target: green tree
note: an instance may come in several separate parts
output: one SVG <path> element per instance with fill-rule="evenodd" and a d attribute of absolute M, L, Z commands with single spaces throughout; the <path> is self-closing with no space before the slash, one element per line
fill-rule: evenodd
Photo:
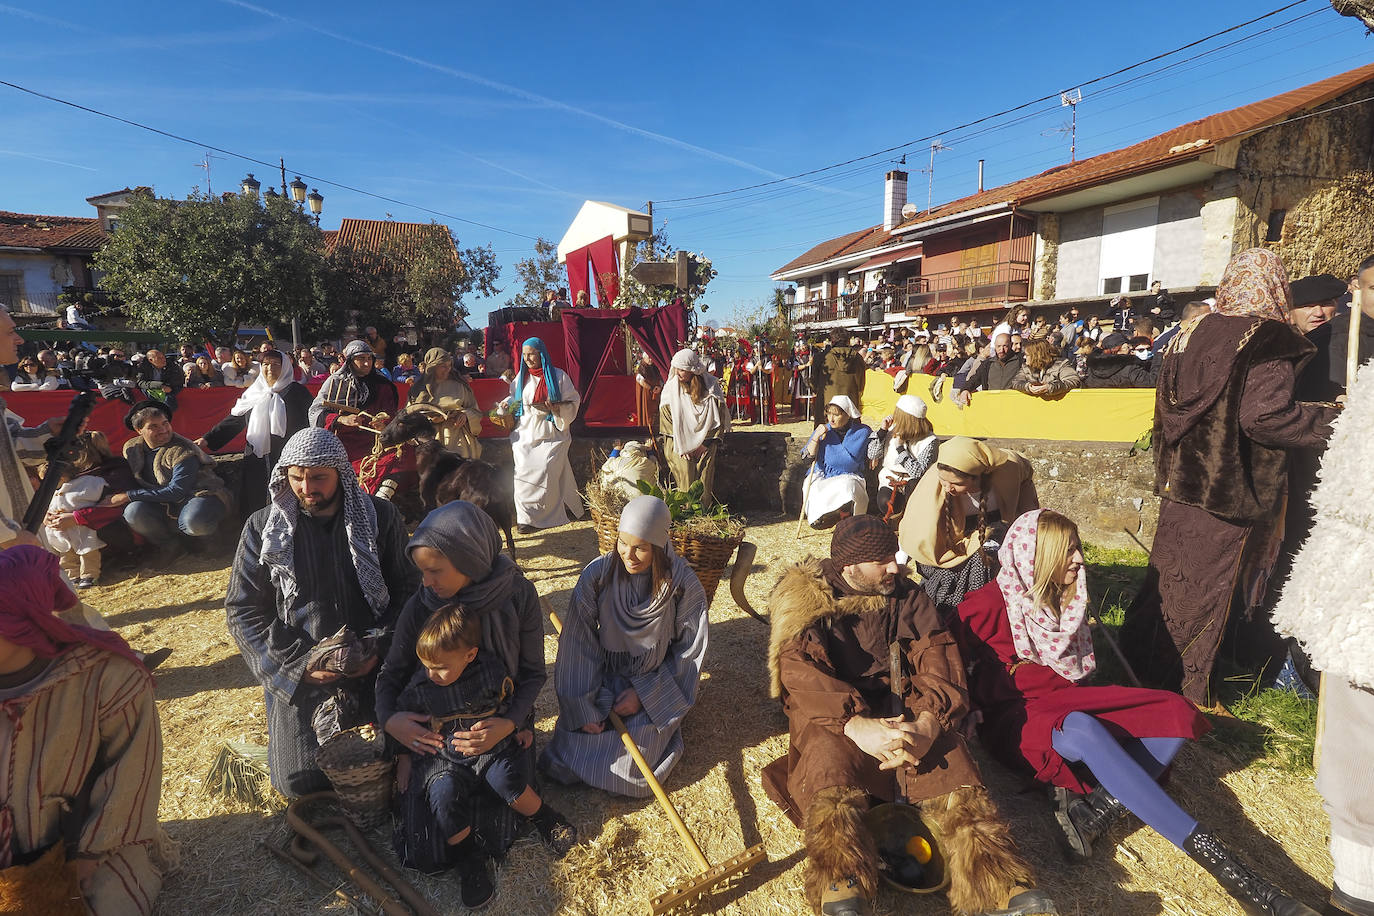
<path fill-rule="evenodd" d="M 288 323 L 293 315 L 315 311 L 321 298 L 318 282 L 323 254 L 322 235 L 310 218 L 285 199 L 260 200 L 236 194 L 213 198 L 196 190 L 183 201 L 139 196 L 121 211 L 118 227 L 95 257 L 93 266 L 106 274 L 101 285 L 124 301 L 133 324 L 186 338 L 217 333 L 234 334 L 244 324 Z"/>
<path fill-rule="evenodd" d="M 534 307 L 542 304 L 545 290 L 555 289 L 564 284 L 564 272 L 558 261 L 556 244 L 541 237 L 535 240 L 533 257 L 517 260 L 514 266 L 521 290 L 504 303 L 512 307 Z"/>
<path fill-rule="evenodd" d="M 431 230 L 409 238 L 391 238 L 379 253 L 377 288 L 383 296 L 378 303 L 384 315 L 399 323 L 414 321 L 419 326 L 448 330 L 470 313 L 462 299 L 473 291 L 482 296 L 495 296 L 499 291 L 495 285 L 501 271 L 490 245 L 463 249 L 447 227 L 438 223 L 430 223 Z"/>

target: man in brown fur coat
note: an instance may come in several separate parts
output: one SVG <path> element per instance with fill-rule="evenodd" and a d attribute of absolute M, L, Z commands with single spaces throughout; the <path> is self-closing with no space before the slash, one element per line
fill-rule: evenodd
<path fill-rule="evenodd" d="M 764 768 L 764 789 L 804 831 L 807 854 L 806 893 L 813 908 L 824 916 L 861 916 L 876 893 L 878 860 L 875 843 L 861 818 L 872 802 L 907 797 L 940 831 L 951 880 L 948 899 L 957 913 L 1022 916 L 1057 912 L 1047 895 L 1033 888 L 1033 878 L 982 783 L 980 774 L 958 729 L 969 707 L 964 672 L 954 639 L 939 625 L 936 609 L 924 592 L 900 572 L 895 534 L 875 516 L 857 516 L 842 521 L 834 530 L 830 559 L 805 561 L 786 570 L 770 596 L 772 696 L 781 697 L 790 725 L 789 753 Z M 894 642 L 903 660 L 899 686 L 893 690 L 889 659 Z"/>

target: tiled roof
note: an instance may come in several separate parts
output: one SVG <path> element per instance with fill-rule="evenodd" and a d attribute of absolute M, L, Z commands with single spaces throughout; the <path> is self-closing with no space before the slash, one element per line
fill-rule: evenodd
<path fill-rule="evenodd" d="M 24 214 L 5 211 L 0 211 L 0 247 L 45 248 L 96 221 L 89 217 L 72 217 Z"/>
<path fill-rule="evenodd" d="M 899 224 L 896 233 L 941 218 L 995 204 L 1026 204 L 1039 199 L 1196 159 L 1222 142 L 1277 123 L 1297 113 L 1322 105 L 1374 79 L 1374 63 L 1324 80 L 1273 97 L 1193 121 L 1129 147 L 1051 169 L 1034 176 L 953 201 Z"/>
<path fill-rule="evenodd" d="M 851 255 L 882 246 L 891 241 L 889 234 L 879 225 L 854 232 L 822 242 L 773 272 L 777 274 L 820 263 L 842 255 Z"/>
<path fill-rule="evenodd" d="M 375 220 L 344 218 L 338 230 L 324 232 L 327 250 L 332 251 L 341 246 L 348 246 L 361 253 L 380 252 L 391 244 L 398 245 L 402 257 L 417 246 L 419 241 L 429 234 L 441 234 L 446 239 L 450 238 L 448 227 L 439 224 L 398 222 L 387 220 Z M 455 260 L 458 256 L 455 246 L 454 251 Z"/>
<path fill-rule="evenodd" d="M 86 252 L 93 253 L 104 245 L 109 236 L 99 219 L 92 219 L 85 225 L 46 247 L 73 252 Z"/>

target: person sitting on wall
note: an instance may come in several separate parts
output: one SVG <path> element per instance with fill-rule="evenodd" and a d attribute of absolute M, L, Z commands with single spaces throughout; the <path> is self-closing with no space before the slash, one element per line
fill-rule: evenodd
<path fill-rule="evenodd" d="M 125 417 L 125 426 L 138 434 L 125 443 L 123 452 L 137 485 L 132 489 L 110 495 L 100 502 L 101 506 L 124 507 L 124 518 L 132 530 L 163 550 L 156 564 L 163 569 L 187 549 L 200 549 L 215 532 L 230 507 L 230 495 L 215 471 L 213 458 L 172 429 L 172 408 L 155 401 L 144 401 L 134 405 Z"/>

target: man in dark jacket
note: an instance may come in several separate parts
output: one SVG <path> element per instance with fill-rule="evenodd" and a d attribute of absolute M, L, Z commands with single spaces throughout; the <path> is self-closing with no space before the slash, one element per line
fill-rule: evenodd
<path fill-rule="evenodd" d="M 851 346 L 849 331 L 837 328 L 831 332 L 832 345 L 826 352 L 824 358 L 824 387 L 822 404 L 827 404 L 836 396 L 842 395 L 850 398 L 856 406 L 862 409 L 862 398 L 867 368 L 858 347 Z"/>
<path fill-rule="evenodd" d="M 160 349 L 152 348 L 146 352 L 144 360 L 134 371 L 133 380 L 136 386 L 145 396 L 155 400 L 160 400 L 175 409 L 177 396 L 181 391 L 185 382 L 185 374 L 180 368 L 169 365 L 167 358 Z"/>
<path fill-rule="evenodd" d="M 1120 388 L 1153 387 L 1155 382 L 1151 369 L 1152 363 L 1139 359 L 1132 350 L 1130 340 L 1123 334 L 1113 332 L 1102 340 L 1101 351 L 1087 357 L 1084 388 Z"/>
<path fill-rule="evenodd" d="M 968 405 L 970 398 L 970 393 L 977 390 L 1005 390 L 1011 388 L 1011 382 L 1023 366 L 1023 354 L 1012 351 L 1012 336 L 1004 333 L 997 336 L 993 342 L 993 354 L 991 358 L 983 360 L 979 365 L 965 380 L 963 386 L 956 390 L 955 395 L 960 404 Z"/>

